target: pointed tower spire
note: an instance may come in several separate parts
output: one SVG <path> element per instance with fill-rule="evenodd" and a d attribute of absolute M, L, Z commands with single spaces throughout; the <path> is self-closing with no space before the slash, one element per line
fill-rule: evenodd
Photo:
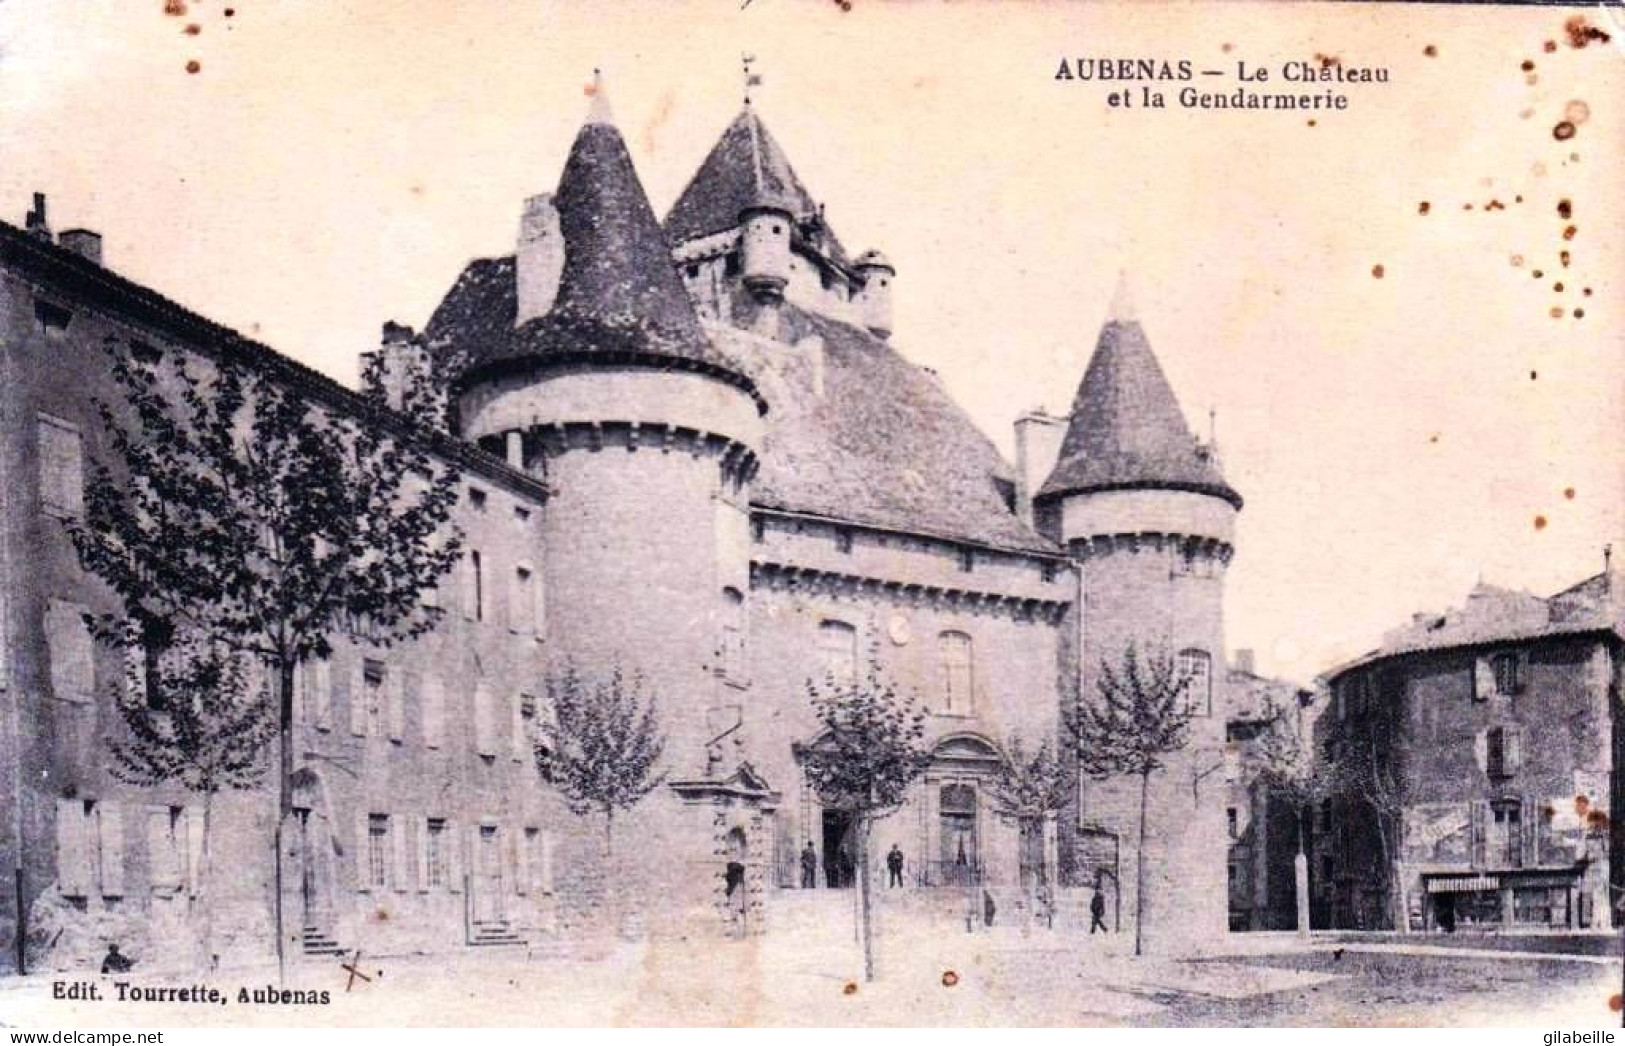
<path fill-rule="evenodd" d="M 589 125 L 614 125 L 614 118 L 600 68 L 595 68 L 593 72 L 593 82 L 585 89 L 591 100 L 584 124 Z"/>
<path fill-rule="evenodd" d="M 1120 275 L 1110 310 L 1075 398 L 1069 424 L 1055 468 L 1039 492 L 1039 497 L 1122 489 L 1170 489 L 1212 494 L 1240 508 L 1242 498 L 1225 482 L 1214 456 L 1198 443 L 1136 317 L 1126 278 Z"/>
<path fill-rule="evenodd" d="M 1138 319 L 1131 282 L 1125 269 L 1120 269 L 1108 313 L 1108 321 L 1123 324 L 1138 323 Z"/>

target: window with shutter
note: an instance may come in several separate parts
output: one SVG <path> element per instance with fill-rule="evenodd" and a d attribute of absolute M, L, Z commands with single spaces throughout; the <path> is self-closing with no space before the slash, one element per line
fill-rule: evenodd
<path fill-rule="evenodd" d="M 465 591 L 464 606 L 465 616 L 472 621 L 484 621 L 484 585 L 482 556 L 480 550 L 470 548 L 465 564 Z"/>
<path fill-rule="evenodd" d="M 53 693 L 58 699 L 81 703 L 92 701 L 94 693 L 94 641 L 84 619 L 85 608 L 78 604 L 53 599 L 49 601 L 46 617 L 46 629 L 51 658 L 51 682 Z"/>
<path fill-rule="evenodd" d="M 405 719 L 406 715 L 404 685 L 401 672 L 398 668 L 393 671 L 389 671 L 385 681 L 384 692 L 386 696 L 389 737 L 391 741 L 399 743 L 403 740 L 405 729 Z"/>
<path fill-rule="evenodd" d="M 89 896 L 93 881 L 90 846 L 91 840 L 88 826 L 91 803 L 78 799 L 59 799 L 56 804 L 57 880 L 60 891 L 65 897 L 76 898 Z"/>
<path fill-rule="evenodd" d="M 422 875 L 424 889 L 434 889 L 449 886 L 449 845 L 450 835 L 445 818 L 429 817 L 425 822 Z"/>
<path fill-rule="evenodd" d="M 408 821 L 402 817 L 394 816 L 389 819 L 391 850 L 391 864 L 390 875 L 394 889 L 398 892 L 403 892 L 409 889 L 411 880 L 411 872 L 407 856 L 409 852 L 407 835 Z"/>
<path fill-rule="evenodd" d="M 326 731 L 331 729 L 331 662 L 327 660 L 305 662 L 306 692 L 309 708 L 310 723 L 318 730 Z"/>
<path fill-rule="evenodd" d="M 79 429 L 69 422 L 41 413 L 38 420 L 40 491 L 42 506 L 48 512 L 59 517 L 78 518 L 83 514 L 84 471 L 82 438 Z"/>
<path fill-rule="evenodd" d="M 439 678 L 433 675 L 427 675 L 422 679 L 421 690 L 424 742 L 428 748 L 440 748 L 443 742 L 444 730 L 444 697 L 442 685 Z"/>
<path fill-rule="evenodd" d="M 367 885 L 373 889 L 383 889 L 389 883 L 390 828 L 388 815 L 370 814 L 365 816 L 366 838 L 364 876 Z"/>
<path fill-rule="evenodd" d="M 349 696 L 349 722 L 351 734 L 358 737 L 366 737 L 368 724 L 365 669 L 363 661 L 359 659 L 351 666 Z"/>
<path fill-rule="evenodd" d="M 489 690 L 481 683 L 475 686 L 473 697 L 474 709 L 474 740 L 476 753 L 483 756 L 492 756 L 496 755 L 493 702 Z"/>
<path fill-rule="evenodd" d="M 1490 660 L 1491 670 L 1493 675 L 1495 692 L 1503 696 L 1512 696 L 1522 692 L 1524 685 L 1524 662 L 1522 653 L 1518 651 L 1505 651 L 1494 655 Z"/>
<path fill-rule="evenodd" d="M 125 852 L 122 808 L 116 803 L 104 802 L 97 804 L 101 874 L 101 893 L 108 897 L 122 897 L 125 893 Z"/>
<path fill-rule="evenodd" d="M 1211 716 L 1212 709 L 1211 657 L 1206 651 L 1188 647 L 1179 654 L 1178 663 L 1181 676 L 1189 680 L 1184 694 L 1188 711 L 1194 716 Z"/>

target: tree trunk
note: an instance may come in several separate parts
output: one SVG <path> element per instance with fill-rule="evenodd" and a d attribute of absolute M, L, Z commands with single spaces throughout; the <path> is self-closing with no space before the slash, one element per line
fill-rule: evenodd
<path fill-rule="evenodd" d="M 212 813 L 213 791 L 204 791 L 203 796 L 203 811 L 201 839 L 201 865 L 198 872 L 198 887 L 195 901 L 202 909 L 203 970 L 212 974 L 214 968 L 213 957 L 213 899 L 210 895 L 212 880 Z"/>
<path fill-rule="evenodd" d="M 1308 879 L 1308 861 L 1305 848 L 1305 809 L 1300 805 L 1297 809 L 1296 824 L 1297 850 L 1294 860 L 1295 916 L 1297 937 L 1306 939 L 1310 932 L 1309 890 Z"/>
<path fill-rule="evenodd" d="M 869 814 L 860 814 L 856 828 L 857 836 L 858 866 L 860 897 L 860 920 L 865 973 L 865 980 L 871 982 L 875 979 L 872 922 L 872 903 L 869 864 Z"/>
<path fill-rule="evenodd" d="M 1142 780 L 1140 794 L 1138 836 L 1136 859 L 1135 936 L 1135 955 L 1139 957 L 1142 953 L 1144 910 L 1145 874 L 1145 848 L 1149 779 L 1151 771 L 1147 770 L 1141 773 Z"/>
<path fill-rule="evenodd" d="M 274 833 L 274 896 L 273 915 L 279 983 L 285 983 L 287 959 L 284 892 L 284 828 L 292 812 L 292 779 L 295 761 L 293 738 L 293 692 L 294 662 L 284 654 L 277 663 L 277 677 L 279 728 L 279 796 L 278 813 Z"/>

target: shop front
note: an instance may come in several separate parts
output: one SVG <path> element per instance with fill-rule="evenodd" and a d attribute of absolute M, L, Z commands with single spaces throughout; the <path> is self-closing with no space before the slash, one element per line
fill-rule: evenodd
<path fill-rule="evenodd" d="M 1588 908 L 1589 895 L 1583 890 L 1584 865 L 1569 868 L 1525 869 L 1471 873 L 1423 873 L 1422 879 L 1427 900 L 1425 929 L 1446 932 L 1481 930 L 1563 930 L 1586 927 L 1590 922 Z"/>

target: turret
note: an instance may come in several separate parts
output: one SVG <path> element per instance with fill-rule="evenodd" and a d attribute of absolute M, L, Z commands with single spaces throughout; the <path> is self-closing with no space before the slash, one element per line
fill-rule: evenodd
<path fill-rule="evenodd" d="M 862 281 L 862 288 L 858 296 L 860 321 L 875 335 L 882 338 L 888 338 L 893 330 L 891 285 L 896 275 L 895 268 L 883 254 L 875 250 L 868 250 L 858 257 L 853 266 Z"/>
<path fill-rule="evenodd" d="M 694 870 L 715 855 L 694 842 L 712 829 L 711 813 L 693 805 L 711 777 L 731 771 L 713 758 L 719 707 L 750 705 L 747 681 L 724 670 L 723 637 L 747 612 L 749 594 L 749 492 L 763 433 L 765 403 L 749 376 L 710 343 L 690 301 L 600 88 L 569 153 L 553 200 L 563 255 L 555 299 L 543 317 L 522 320 L 501 343 L 458 379 L 458 414 L 466 438 L 512 453 L 527 470 L 546 475 L 551 493 L 541 523 L 541 547 L 528 555 L 541 569 L 550 604 L 570 608 L 547 623 L 548 654 L 556 671 L 568 663 L 600 680 L 617 667 L 655 697 L 665 743 L 662 767 L 673 789 L 660 789 L 628 816 L 626 832 L 648 851 L 671 855 L 666 864 L 626 872 L 650 879 L 613 885 L 626 896 L 663 897 L 667 905 L 648 916 L 681 924 L 712 908 L 722 894 Z"/>
<path fill-rule="evenodd" d="M 1134 311 L 1125 282 L 1121 283 L 1076 396 L 1056 465 L 1033 502 L 1037 527 L 1067 548 L 1080 565 L 1082 626 L 1075 652 L 1079 701 L 1098 701 L 1102 664 L 1120 665 L 1131 643 L 1140 658 L 1168 657 L 1189 680 L 1184 697 L 1193 714 L 1186 746 L 1151 783 L 1151 816 L 1160 827 L 1147 859 L 1145 921 L 1146 939 L 1164 942 L 1225 933 L 1227 928 L 1223 778 L 1209 769 L 1223 762 L 1226 713 L 1223 610 L 1224 576 L 1233 551 L 1234 521 L 1243 501 L 1222 477 L 1214 451 L 1195 440 Z M 1080 820 L 1132 830 L 1137 784 L 1113 779 L 1083 788 Z M 1136 881 L 1125 871 L 1125 890 Z"/>
<path fill-rule="evenodd" d="M 759 298 L 772 301 L 781 299 L 790 276 L 792 215 L 787 206 L 770 196 L 764 195 L 741 212 L 739 219 L 741 270 L 744 285 Z"/>

